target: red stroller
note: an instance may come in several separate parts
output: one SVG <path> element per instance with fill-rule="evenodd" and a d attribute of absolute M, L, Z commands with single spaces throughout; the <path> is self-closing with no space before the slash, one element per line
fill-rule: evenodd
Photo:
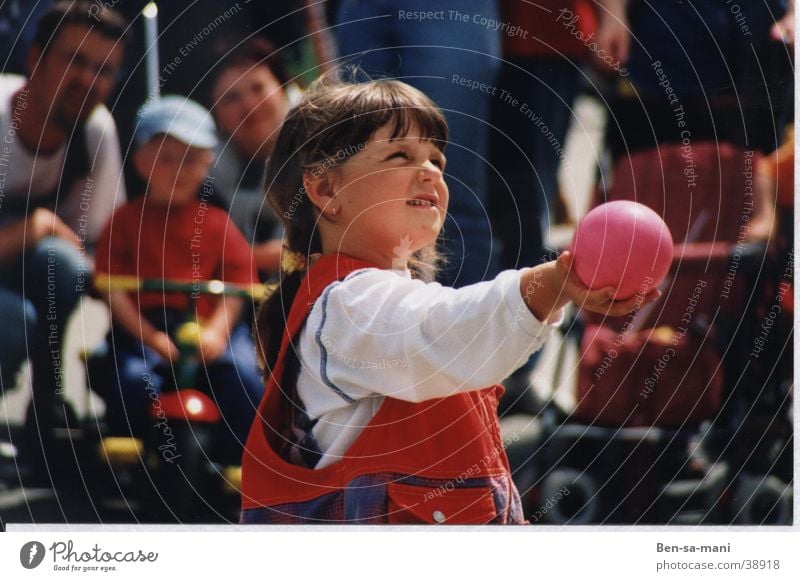
<path fill-rule="evenodd" d="M 748 368 L 755 342 L 749 320 L 762 297 L 756 292 L 766 260 L 766 245 L 745 242 L 750 220 L 755 214 L 754 176 L 758 155 L 725 143 L 706 142 L 663 146 L 629 155 L 616 164 L 613 184 L 600 202 L 627 199 L 647 204 L 664 218 L 676 243 L 672 270 L 662 285 L 663 298 L 625 317 L 607 318 L 584 313 L 569 326 L 560 349 L 566 349 L 571 340 L 580 340 L 577 390 L 573 410 L 560 409 L 553 399 L 545 404 L 541 431 L 532 439 L 521 439 L 509 452 L 532 521 L 580 524 L 603 522 L 692 524 L 701 523 L 791 523 L 790 487 L 772 473 L 769 455 L 787 448 L 786 429 L 755 430 L 747 427 L 764 423 L 755 416 L 770 413 L 774 424 L 791 424 L 786 405 L 788 394 L 772 393 L 767 399 Z M 775 334 L 771 348 L 780 350 L 782 338 Z M 758 406 L 768 400 L 772 402 L 756 413 Z M 521 463 L 520 446 L 526 446 Z"/>

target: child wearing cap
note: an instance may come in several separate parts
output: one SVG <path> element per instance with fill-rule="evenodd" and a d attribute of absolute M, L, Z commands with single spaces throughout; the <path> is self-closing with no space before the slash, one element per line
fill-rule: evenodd
<path fill-rule="evenodd" d="M 135 276 L 141 279 L 164 279 L 193 282 L 217 279 L 246 286 L 257 281 L 251 247 L 223 211 L 206 203 L 212 189 L 208 176 L 217 142 L 215 125 L 208 111 L 192 100 L 170 95 L 140 110 L 132 162 L 145 187 L 144 195 L 118 209 L 104 229 L 96 249 L 96 273 Z M 107 421 L 112 432 L 141 436 L 154 426 L 148 412 L 165 383 L 174 376 L 169 364 L 180 356 L 173 338 L 176 326 L 182 322 L 191 303 L 189 294 L 102 289 L 110 306 L 112 321 L 109 345 L 113 347 L 119 380 L 107 397 Z M 246 435 L 263 392 L 249 329 L 239 318 L 245 302 L 240 298 L 197 295 L 195 305 L 201 324 L 199 351 L 205 368 L 197 379 L 205 378 L 224 418 L 225 440 L 236 439 L 234 444 L 221 446 L 230 456 L 226 459 L 238 464 Z"/>

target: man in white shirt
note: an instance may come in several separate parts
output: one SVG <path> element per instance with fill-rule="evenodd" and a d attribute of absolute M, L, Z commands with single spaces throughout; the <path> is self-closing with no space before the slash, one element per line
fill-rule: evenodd
<path fill-rule="evenodd" d="M 119 14 L 84 1 L 56 3 L 39 21 L 35 41 L 28 54 L 29 78 L 0 74 L 0 310 L 7 322 L 0 334 L 0 388 L 13 384 L 13 377 L 24 357 L 32 358 L 34 403 L 29 409 L 28 426 L 46 439 L 55 414 L 64 417 L 60 396 L 63 390 L 61 344 L 67 322 L 88 282 L 91 268 L 86 253 L 116 206 L 125 200 L 121 159 L 115 124 L 103 103 L 114 86 L 123 57 L 122 41 L 127 25 Z"/>

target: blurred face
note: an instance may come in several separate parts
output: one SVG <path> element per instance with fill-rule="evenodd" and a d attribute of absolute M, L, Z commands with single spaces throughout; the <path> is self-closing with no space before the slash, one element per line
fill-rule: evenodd
<path fill-rule="evenodd" d="M 397 264 L 413 252 L 434 243 L 443 225 L 449 200 L 449 192 L 443 177 L 445 157 L 434 142 L 421 137 L 417 128 L 413 126 L 407 135 L 391 139 L 391 127 L 385 126 L 376 132 L 364 149 L 348 159 L 332 176 L 334 196 L 330 203 L 341 207 L 340 226 L 343 230 L 340 249 L 329 249 L 359 256 L 359 249 L 368 248 L 373 255 L 369 258 L 386 265 Z"/>
<path fill-rule="evenodd" d="M 134 154 L 134 166 L 140 177 L 148 183 L 147 192 L 150 199 L 160 202 L 179 205 L 195 200 L 214 160 L 214 154 L 210 150 L 191 147 L 168 135 L 158 135 L 139 147 Z"/>
<path fill-rule="evenodd" d="M 278 130 L 287 112 L 286 98 L 282 87 L 266 65 L 249 66 L 244 64 L 226 69 L 217 78 L 212 95 L 215 104 L 213 110 L 216 121 L 223 132 L 230 136 L 238 149 L 243 153 L 252 157 L 265 157 L 264 146 L 276 138 Z"/>
<path fill-rule="evenodd" d="M 30 85 L 36 89 L 32 93 L 41 100 L 42 110 L 49 111 L 50 119 L 63 129 L 69 130 L 78 122 L 89 116 L 96 107 L 107 99 L 113 89 L 116 77 L 123 58 L 122 46 L 117 42 L 82 25 L 69 25 L 60 30 L 46 52 L 42 53 L 41 48 L 34 45 L 29 54 Z"/>

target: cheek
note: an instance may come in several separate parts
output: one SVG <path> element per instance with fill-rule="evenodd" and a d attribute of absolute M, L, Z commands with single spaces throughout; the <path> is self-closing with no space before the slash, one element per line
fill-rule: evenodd
<path fill-rule="evenodd" d="M 263 100 L 260 106 L 261 110 L 272 119 L 282 119 L 284 116 L 286 107 L 283 95 L 279 92 L 274 92 Z"/>
<path fill-rule="evenodd" d="M 241 130 L 240 125 L 242 117 L 239 111 L 238 105 L 234 103 L 218 104 L 216 110 L 216 118 L 222 131 L 229 135 L 233 135 L 237 130 Z"/>
<path fill-rule="evenodd" d="M 187 188 L 192 189 L 198 189 L 208 174 L 208 170 L 204 166 L 196 165 L 182 167 L 177 176 L 178 183 Z"/>
<path fill-rule="evenodd" d="M 114 85 L 114 81 L 111 79 L 98 79 L 92 86 L 90 90 L 90 95 L 92 95 L 99 101 L 104 101 L 112 92 Z"/>

